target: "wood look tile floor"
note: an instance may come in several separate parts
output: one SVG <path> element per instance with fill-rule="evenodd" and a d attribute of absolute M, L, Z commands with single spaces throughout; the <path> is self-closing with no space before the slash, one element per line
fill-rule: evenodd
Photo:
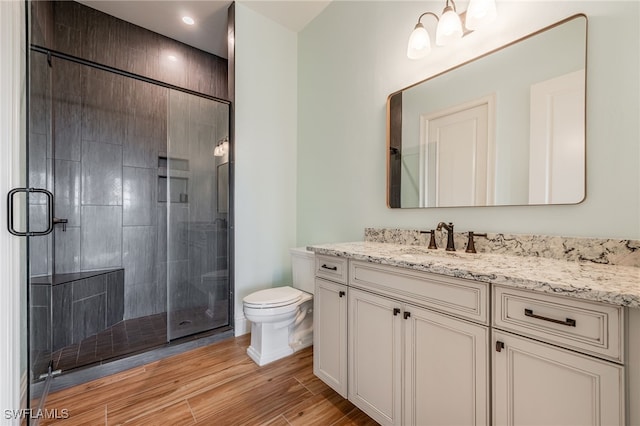
<path fill-rule="evenodd" d="M 65 408 L 70 416 L 66 419 L 41 421 L 41 425 L 213 425 L 217 426 L 236 425 L 341 425 L 376 425 L 377 423 L 314 376 L 312 348 L 302 350 L 290 356 L 259 368 L 245 353 L 249 343 L 249 334 L 171 357 L 120 373 L 50 394 L 46 402 L 46 409 L 61 413 Z"/>

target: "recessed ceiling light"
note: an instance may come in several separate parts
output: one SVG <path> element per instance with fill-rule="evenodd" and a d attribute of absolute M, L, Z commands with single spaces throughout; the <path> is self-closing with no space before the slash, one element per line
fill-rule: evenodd
<path fill-rule="evenodd" d="M 169 55 L 167 58 L 171 61 L 175 62 L 177 61 L 177 57 L 173 55 Z"/>
<path fill-rule="evenodd" d="M 194 19 L 188 16 L 184 16 L 183 18 L 182 16 L 182 20 L 185 24 L 190 25 L 194 25 L 195 22 Z"/>

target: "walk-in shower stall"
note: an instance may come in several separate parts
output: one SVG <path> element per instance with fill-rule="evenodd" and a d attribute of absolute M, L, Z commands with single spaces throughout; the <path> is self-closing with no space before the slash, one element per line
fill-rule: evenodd
<path fill-rule="evenodd" d="M 232 324 L 229 249 L 229 102 L 33 45 L 29 57 L 28 187 L 39 191 L 25 189 L 28 207 L 29 238 L 29 351 L 30 383 L 37 382 L 54 370 L 66 371 L 143 351 L 184 337 L 213 330 L 227 330 Z M 13 198 L 25 197 L 16 193 Z"/>

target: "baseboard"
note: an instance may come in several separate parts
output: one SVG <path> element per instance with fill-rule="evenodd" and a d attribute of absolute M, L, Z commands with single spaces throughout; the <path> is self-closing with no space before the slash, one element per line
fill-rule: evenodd
<path fill-rule="evenodd" d="M 235 317 L 234 329 L 235 335 L 236 337 L 241 336 L 247 334 L 251 331 L 251 325 L 250 321 L 248 321 L 244 315 L 239 316 Z"/>

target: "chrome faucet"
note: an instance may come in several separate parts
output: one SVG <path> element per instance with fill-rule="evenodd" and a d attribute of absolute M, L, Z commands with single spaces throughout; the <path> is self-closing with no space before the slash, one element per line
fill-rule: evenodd
<path fill-rule="evenodd" d="M 439 222 L 437 226 L 436 230 L 441 231 L 443 227 L 447 232 L 447 242 L 446 251 L 455 251 L 454 236 L 454 226 L 452 222 L 447 223 L 443 222 Z"/>

